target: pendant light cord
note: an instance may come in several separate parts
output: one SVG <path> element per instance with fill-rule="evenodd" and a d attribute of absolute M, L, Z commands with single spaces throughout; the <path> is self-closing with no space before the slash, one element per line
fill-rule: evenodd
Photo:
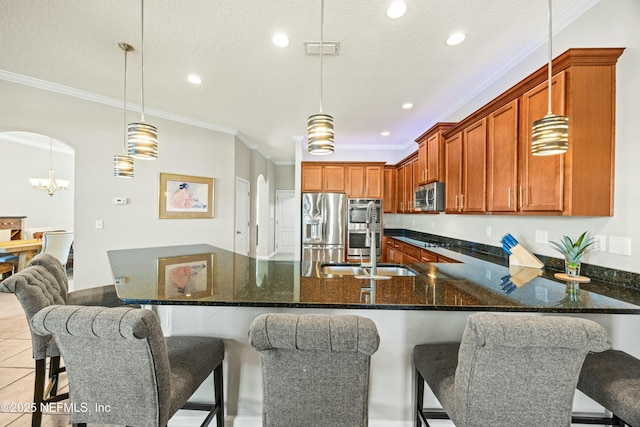
<path fill-rule="evenodd" d="M 548 114 L 551 115 L 552 113 L 552 59 L 553 61 L 552 52 L 552 0 L 548 0 L 548 30 L 549 34 L 548 41 Z"/>
<path fill-rule="evenodd" d="M 319 112 L 322 113 L 323 111 L 323 105 L 322 101 L 323 97 L 323 67 L 324 35 L 324 0 L 321 0 L 321 21 L 320 30 L 321 28 L 320 35 L 320 105 Z"/>
<path fill-rule="evenodd" d="M 141 68 L 142 72 L 141 81 L 141 122 L 145 122 L 144 115 L 144 0 L 141 0 L 141 59 Z"/>
<path fill-rule="evenodd" d="M 50 165 L 49 170 L 52 170 L 52 139 L 50 136 Z"/>
<path fill-rule="evenodd" d="M 127 137 L 128 133 L 127 124 L 127 104 L 126 100 L 127 90 L 127 62 L 128 50 L 125 46 L 124 51 L 125 56 L 124 65 L 124 83 L 123 106 L 123 110 L 124 124 L 123 128 L 124 132 L 124 154 L 126 155 L 128 147 L 127 144 Z"/>

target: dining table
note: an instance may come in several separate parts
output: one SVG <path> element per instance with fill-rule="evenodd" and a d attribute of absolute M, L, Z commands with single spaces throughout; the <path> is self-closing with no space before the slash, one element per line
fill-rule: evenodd
<path fill-rule="evenodd" d="M 0 242 L 0 255 L 8 255 L 13 254 L 18 256 L 18 264 L 16 270 L 17 272 L 25 268 L 27 264 L 42 248 L 42 239 L 22 239 L 20 240 L 12 240 L 4 242 Z"/>

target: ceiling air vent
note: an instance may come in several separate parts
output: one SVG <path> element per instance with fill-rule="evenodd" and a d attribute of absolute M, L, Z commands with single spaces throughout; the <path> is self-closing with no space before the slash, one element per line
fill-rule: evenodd
<path fill-rule="evenodd" d="M 339 42 L 324 42 L 323 45 L 324 46 L 323 55 L 334 56 L 338 54 L 339 48 Z M 304 42 L 305 52 L 306 55 L 320 55 L 320 51 L 321 43 L 319 42 Z"/>

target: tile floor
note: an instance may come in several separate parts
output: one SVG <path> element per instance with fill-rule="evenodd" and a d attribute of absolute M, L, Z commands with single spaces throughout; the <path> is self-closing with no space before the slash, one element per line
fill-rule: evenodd
<path fill-rule="evenodd" d="M 23 311 L 14 294 L 0 292 L 0 403 L 31 403 L 33 398 L 33 388 L 35 373 L 35 365 L 31 352 L 31 340 L 29 328 Z M 7 412 L 0 411 L 0 426 L 25 427 L 31 426 L 31 414 Z M 69 417 L 65 412 L 43 414 L 42 426 L 49 427 L 69 426 Z M 62 374 L 60 391 L 67 391 L 67 387 L 65 374 Z"/>

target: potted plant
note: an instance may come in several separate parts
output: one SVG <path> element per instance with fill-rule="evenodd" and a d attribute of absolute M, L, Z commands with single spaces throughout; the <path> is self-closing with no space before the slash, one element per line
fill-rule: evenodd
<path fill-rule="evenodd" d="M 559 242 L 551 242 L 555 250 L 563 254 L 565 261 L 565 271 L 568 276 L 580 276 L 580 271 L 581 257 L 595 249 L 595 239 L 592 237 L 586 237 L 587 233 L 585 230 L 574 243 L 572 239 L 565 235 Z"/>

